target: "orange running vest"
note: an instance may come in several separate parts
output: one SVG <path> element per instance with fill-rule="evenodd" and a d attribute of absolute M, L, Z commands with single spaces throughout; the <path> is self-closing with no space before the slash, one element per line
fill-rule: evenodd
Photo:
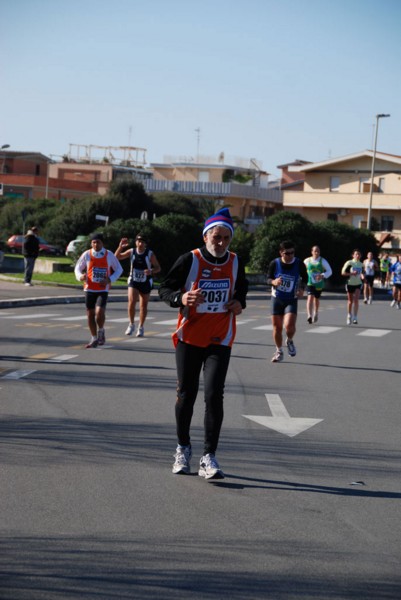
<path fill-rule="evenodd" d="M 228 301 L 232 299 L 234 292 L 238 269 L 238 259 L 235 253 L 229 252 L 225 263 L 217 265 L 206 260 L 198 249 L 192 251 L 193 257 L 192 265 L 183 289 L 184 293 L 188 291 L 201 288 L 206 302 L 195 307 L 181 307 L 178 319 L 177 328 L 172 337 L 175 346 L 180 341 L 200 347 L 206 347 L 212 344 L 223 345 L 231 347 L 234 341 L 236 332 L 236 324 L 235 315 L 225 308 Z"/>
<path fill-rule="evenodd" d="M 98 258 L 94 257 L 92 250 L 89 250 L 89 254 L 90 258 L 87 264 L 87 278 L 84 287 L 84 291 L 108 291 L 108 283 L 101 283 L 104 277 L 109 277 L 109 268 L 107 256 L 107 249 L 103 257 Z"/>

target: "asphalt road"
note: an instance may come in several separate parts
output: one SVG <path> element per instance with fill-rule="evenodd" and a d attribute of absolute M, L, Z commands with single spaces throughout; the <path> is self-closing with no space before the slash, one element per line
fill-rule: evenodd
<path fill-rule="evenodd" d="M 227 478 L 211 483 L 197 477 L 196 465 L 202 450 L 203 403 L 200 391 L 193 420 L 193 475 L 175 477 L 171 472 L 175 446 L 174 407 L 176 377 L 174 355 L 170 337 L 177 312 L 158 302 L 151 303 L 145 339 L 125 338 L 126 302 L 109 303 L 106 324 L 107 343 L 103 349 L 85 350 L 88 337 L 83 304 L 14 306 L 0 311 L 1 350 L 0 371 L 0 532 L 0 596 L 2 600 L 226 598 L 399 600 L 401 596 L 400 491 L 400 349 L 401 312 L 390 308 L 388 298 L 360 308 L 359 326 L 345 326 L 345 296 L 326 296 L 318 324 L 306 324 L 305 302 L 301 300 L 296 339 L 298 355 L 279 364 L 270 363 L 273 350 L 267 297 L 252 294 L 247 310 L 241 315 L 226 386 L 225 415 L 218 456 Z"/>

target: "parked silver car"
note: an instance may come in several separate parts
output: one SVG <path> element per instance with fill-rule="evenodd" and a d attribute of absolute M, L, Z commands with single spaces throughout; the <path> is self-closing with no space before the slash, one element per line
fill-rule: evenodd
<path fill-rule="evenodd" d="M 75 254 L 77 253 L 77 249 L 78 245 L 82 244 L 86 241 L 86 236 L 78 236 L 77 239 L 73 240 L 69 242 L 66 248 L 65 254 L 67 257 L 71 257 Z"/>

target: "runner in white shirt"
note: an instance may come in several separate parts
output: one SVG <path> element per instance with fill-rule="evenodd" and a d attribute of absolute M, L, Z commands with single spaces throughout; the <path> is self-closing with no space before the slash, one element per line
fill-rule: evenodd
<path fill-rule="evenodd" d="M 306 267 L 308 276 L 307 291 L 307 320 L 310 324 L 318 321 L 318 314 L 320 303 L 320 298 L 324 285 L 324 281 L 332 275 L 332 270 L 328 262 L 320 256 L 320 247 L 316 245 L 311 248 L 312 256 L 305 259 L 304 263 Z"/>

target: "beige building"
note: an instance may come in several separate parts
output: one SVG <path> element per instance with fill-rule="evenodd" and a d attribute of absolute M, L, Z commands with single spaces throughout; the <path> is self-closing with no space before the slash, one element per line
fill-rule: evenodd
<path fill-rule="evenodd" d="M 372 229 L 380 243 L 386 248 L 400 249 L 401 233 L 401 156 L 376 152 L 372 194 L 371 191 L 371 176 L 373 151 L 367 150 L 362 152 L 334 159 L 292 167 L 291 171 L 303 173 L 305 178 L 303 191 L 283 190 L 283 209 L 300 213 L 312 222 L 328 220 L 333 220 L 360 228 L 367 227 L 368 213 L 371 205 Z"/>
<path fill-rule="evenodd" d="M 230 164 L 202 162 L 177 162 L 153 164 L 149 165 L 153 172 L 153 178 L 145 181 L 144 186 L 147 192 L 154 194 L 160 192 L 175 192 L 199 198 L 206 198 L 213 199 L 222 206 L 229 206 L 232 216 L 246 225 L 247 229 L 251 231 L 268 217 L 282 207 L 280 190 L 268 188 L 268 173 L 260 169 L 254 160 L 250 159 L 248 166 L 239 166 Z"/>

